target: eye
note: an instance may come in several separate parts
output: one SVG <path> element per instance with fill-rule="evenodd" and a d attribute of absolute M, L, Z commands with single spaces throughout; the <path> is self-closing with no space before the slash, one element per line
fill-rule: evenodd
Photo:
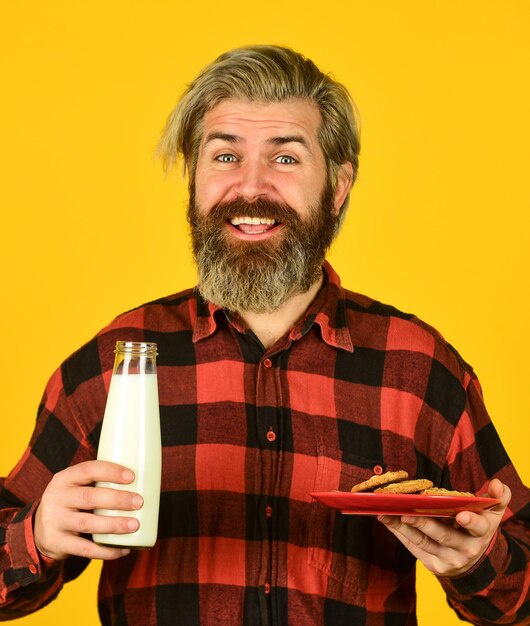
<path fill-rule="evenodd" d="M 276 162 L 286 165 L 294 164 L 298 161 L 291 156 L 287 155 L 282 155 L 276 158 Z"/>
<path fill-rule="evenodd" d="M 220 155 L 216 157 L 216 160 L 222 163 L 233 163 L 237 161 L 237 158 L 232 154 L 226 153 Z"/>

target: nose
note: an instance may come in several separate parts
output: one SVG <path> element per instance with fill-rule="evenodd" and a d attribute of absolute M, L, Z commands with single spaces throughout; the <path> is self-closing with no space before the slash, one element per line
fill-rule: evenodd
<path fill-rule="evenodd" d="M 268 170 L 266 164 L 257 160 L 250 160 L 242 164 L 239 170 L 239 176 L 235 186 L 235 191 L 237 196 L 249 202 L 254 201 L 263 196 L 267 195 L 271 187 Z"/>

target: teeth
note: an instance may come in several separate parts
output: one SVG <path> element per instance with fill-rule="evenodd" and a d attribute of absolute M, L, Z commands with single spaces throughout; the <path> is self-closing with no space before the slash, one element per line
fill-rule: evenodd
<path fill-rule="evenodd" d="M 241 224 L 256 225 L 262 224 L 267 225 L 272 225 L 275 223 L 275 219 L 260 217 L 251 217 L 245 216 L 243 217 L 236 217 L 231 219 L 230 221 L 232 225 L 236 226 Z"/>

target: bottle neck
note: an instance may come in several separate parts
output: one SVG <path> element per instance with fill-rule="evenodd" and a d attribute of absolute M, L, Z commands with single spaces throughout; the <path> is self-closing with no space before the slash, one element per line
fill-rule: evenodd
<path fill-rule="evenodd" d="M 156 369 L 157 346 L 155 343 L 139 342 L 130 342 L 118 341 L 116 345 L 113 374 L 117 375 L 132 374 L 156 374 Z"/>

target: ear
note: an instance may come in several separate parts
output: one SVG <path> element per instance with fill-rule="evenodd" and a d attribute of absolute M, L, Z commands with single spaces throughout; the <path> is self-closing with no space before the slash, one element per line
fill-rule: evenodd
<path fill-rule="evenodd" d="M 334 194 L 333 213 L 339 216 L 340 210 L 344 203 L 348 194 L 352 188 L 353 174 L 353 165 L 349 162 L 344 162 L 339 168 L 337 174 L 337 181 Z"/>

